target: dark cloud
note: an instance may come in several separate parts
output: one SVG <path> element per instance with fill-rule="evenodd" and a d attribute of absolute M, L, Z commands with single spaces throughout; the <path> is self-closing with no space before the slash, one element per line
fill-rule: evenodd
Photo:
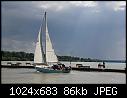
<path fill-rule="evenodd" d="M 94 58 L 107 59 L 125 59 L 125 10 L 115 11 L 105 5 L 105 2 L 100 3 L 99 1 L 99 5 L 93 8 L 94 7 L 73 6 L 74 5 L 65 6 L 68 8 L 58 11 L 54 6 L 48 9 L 47 18 L 48 16 L 48 21 L 49 33 L 53 42 L 54 47 L 58 55 L 70 55 L 77 56 Z M 34 53 L 34 44 L 36 41 L 38 31 L 41 23 L 42 17 L 44 10 L 39 8 L 40 2 L 39 5 L 38 5 L 32 2 L 27 2 L 23 1 L 25 2 L 2 2 L 2 48 L 8 50 L 16 50 L 30 51 L 30 48 Z M 41 4 L 46 3 L 45 1 Z M 15 44 L 16 45 L 11 45 L 11 44 Z M 56 4 L 58 3 L 53 3 Z"/>

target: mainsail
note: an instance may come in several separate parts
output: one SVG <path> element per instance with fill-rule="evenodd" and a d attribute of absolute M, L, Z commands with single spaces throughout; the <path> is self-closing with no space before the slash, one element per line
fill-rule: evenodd
<path fill-rule="evenodd" d="M 49 63 L 58 62 L 58 60 L 54 50 L 49 36 L 47 24 L 46 11 L 45 14 L 45 26 L 46 40 L 46 62 Z"/>

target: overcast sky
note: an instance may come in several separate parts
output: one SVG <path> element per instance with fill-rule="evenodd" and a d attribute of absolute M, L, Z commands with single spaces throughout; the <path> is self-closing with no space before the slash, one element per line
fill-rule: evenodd
<path fill-rule="evenodd" d="M 125 38 L 126 32 L 126 19 L 125 15 L 126 9 L 126 2 L 124 1 L 2 1 L 2 50 L 13 51 L 21 51 L 30 52 L 34 53 L 35 45 L 36 39 L 37 41 L 37 36 L 43 15 L 45 10 L 47 11 L 48 27 L 50 36 L 55 50 L 57 55 L 69 55 L 82 57 L 86 58 L 109 59 L 121 60 L 125 60 L 126 48 L 125 44 L 126 40 L 126 36 Z"/>

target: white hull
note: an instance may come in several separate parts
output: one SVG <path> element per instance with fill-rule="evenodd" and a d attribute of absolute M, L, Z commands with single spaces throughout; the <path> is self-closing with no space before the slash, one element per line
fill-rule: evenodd
<path fill-rule="evenodd" d="M 40 72 L 45 73 L 68 73 L 72 70 L 68 67 L 67 67 L 64 69 L 58 69 L 60 70 L 56 69 L 51 68 L 53 67 L 43 66 L 35 66 L 35 69 Z"/>

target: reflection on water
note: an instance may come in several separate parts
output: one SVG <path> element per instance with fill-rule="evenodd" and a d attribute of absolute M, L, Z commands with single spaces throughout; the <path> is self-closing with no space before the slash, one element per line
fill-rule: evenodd
<path fill-rule="evenodd" d="M 74 71 L 73 70 L 69 73 L 44 73 L 36 72 L 36 70 L 35 69 L 21 68 L 2 68 L 1 71 L 2 71 L 1 74 L 2 84 L 11 83 L 18 83 L 23 84 L 21 83 L 29 84 L 33 83 L 31 84 L 81 84 L 79 83 L 88 84 L 108 84 L 106 83 L 115 84 L 125 84 L 126 82 L 126 77 L 125 73 L 121 73 L 105 72 L 90 72 Z"/>

